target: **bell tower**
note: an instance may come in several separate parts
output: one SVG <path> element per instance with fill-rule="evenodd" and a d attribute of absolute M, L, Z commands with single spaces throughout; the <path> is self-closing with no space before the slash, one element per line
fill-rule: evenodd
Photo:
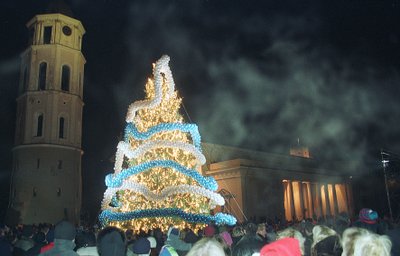
<path fill-rule="evenodd" d="M 30 20 L 27 24 L 30 36 L 27 48 L 21 53 L 21 66 L 19 87 L 18 91 L 15 142 L 13 150 L 13 169 L 10 202 L 10 208 L 20 213 L 20 221 L 27 224 L 45 222 L 54 223 L 65 218 L 75 223 L 79 222 L 82 195 L 81 160 L 83 153 L 81 146 L 82 129 L 83 93 L 83 80 L 85 59 L 81 51 L 82 39 L 85 31 L 80 21 L 72 17 L 72 13 L 66 6 L 60 5 L 49 7 L 48 13 L 37 15 Z"/>

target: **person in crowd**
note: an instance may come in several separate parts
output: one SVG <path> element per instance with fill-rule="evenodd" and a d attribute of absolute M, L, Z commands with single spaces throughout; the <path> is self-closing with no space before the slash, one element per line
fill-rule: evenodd
<path fill-rule="evenodd" d="M 245 230 L 245 234 L 238 242 L 233 248 L 232 255 L 235 256 L 251 256 L 254 252 L 259 252 L 262 247 L 263 247 L 264 243 L 261 238 L 258 237 L 256 233 L 257 231 L 257 227 L 258 226 L 253 223 L 248 223 L 246 226 Z"/>
<path fill-rule="evenodd" d="M 344 230 L 350 227 L 350 219 L 347 213 L 341 213 L 337 215 L 335 219 L 335 224 L 334 228 L 338 234 L 339 235 L 341 236 L 343 234 Z"/>
<path fill-rule="evenodd" d="M 151 252 L 151 249 L 150 240 L 146 238 L 142 237 L 140 238 L 139 238 L 131 244 L 128 248 L 132 253 L 133 256 L 150 256 Z"/>
<path fill-rule="evenodd" d="M 193 244 L 197 242 L 200 239 L 198 235 L 197 235 L 190 229 L 189 228 L 186 232 L 186 234 L 184 240 L 187 243 Z"/>
<path fill-rule="evenodd" d="M 159 255 L 160 256 L 179 256 L 179 255 L 175 249 L 171 246 L 167 244 L 165 244 L 161 249 Z"/>
<path fill-rule="evenodd" d="M 22 256 L 31 248 L 35 245 L 35 243 L 33 239 L 34 233 L 34 227 L 31 225 L 24 225 L 22 229 L 22 233 L 20 239 L 19 239 L 15 242 L 14 247 L 13 255 L 16 256 Z"/>
<path fill-rule="evenodd" d="M 392 255 L 400 255 L 400 227 L 398 226 L 388 230 L 386 234 L 387 235 L 388 235 L 392 243 Z"/>
<path fill-rule="evenodd" d="M 390 256 L 392 244 L 389 238 L 385 235 L 379 235 L 375 233 L 368 230 L 361 228 L 353 227 L 345 230 L 343 234 L 342 240 L 342 244 L 343 250 L 342 256 Z"/>
<path fill-rule="evenodd" d="M 180 230 L 174 227 L 170 227 L 167 234 L 167 239 L 165 242 L 165 244 L 170 246 L 174 248 L 177 251 L 179 255 L 184 255 L 191 249 L 192 245 L 192 244 L 184 242 L 184 241 L 180 239 L 179 234 L 180 236 Z"/>
<path fill-rule="evenodd" d="M 51 256 L 55 255 L 72 256 L 78 256 L 78 255 L 74 250 L 75 246 L 75 242 L 74 242 L 76 234 L 76 230 L 74 226 L 69 222 L 65 220 L 62 220 L 56 224 L 54 231 L 54 244 L 53 248 L 45 252 L 40 254 L 42 256 Z"/>
<path fill-rule="evenodd" d="M 119 228 L 110 226 L 111 227 L 106 227 L 103 229 L 99 231 L 97 238 L 97 250 L 99 255 L 102 256 L 125 256 L 127 251 L 126 249 L 125 240 L 125 236 L 124 232 L 120 229 Z"/>
<path fill-rule="evenodd" d="M 358 220 L 353 223 L 353 226 L 362 228 L 366 229 L 375 233 L 378 233 L 379 225 L 377 221 L 378 217 L 378 213 L 377 212 L 372 210 L 373 209 L 366 208 L 364 208 L 360 210 Z"/>
<path fill-rule="evenodd" d="M 205 237 L 195 243 L 188 253 L 187 252 L 186 256 L 225 256 L 225 253 L 223 249 L 221 244 L 214 238 L 210 237 Z"/>
<path fill-rule="evenodd" d="M 215 235 L 216 240 L 221 244 L 224 251 L 227 256 L 231 256 L 232 254 L 232 247 L 233 241 L 231 236 L 229 232 L 228 231 L 224 231 L 216 236 Z"/>
<path fill-rule="evenodd" d="M 156 251 L 157 246 L 157 242 L 155 238 L 152 236 L 147 237 L 148 241 L 149 239 L 150 245 L 150 251 L 151 249 L 150 255 L 153 256 L 157 256 L 158 254 L 157 249 Z"/>
<path fill-rule="evenodd" d="M 233 244 L 236 245 L 240 239 L 244 236 L 245 233 L 243 227 L 239 225 L 238 225 L 234 227 L 232 231 L 232 236 Z"/>
<path fill-rule="evenodd" d="M 47 232 L 46 237 L 46 242 L 47 244 L 42 247 L 40 251 L 40 253 L 43 253 L 53 248 L 54 246 L 54 229 L 52 228 Z"/>
<path fill-rule="evenodd" d="M 91 231 L 86 231 L 82 233 L 82 246 L 79 248 L 78 248 L 76 252 L 80 255 L 83 256 L 98 256 L 97 248 L 96 243 L 96 238 L 95 234 Z"/>
<path fill-rule="evenodd" d="M 44 233 L 40 231 L 34 235 L 34 242 L 35 242 L 34 246 L 27 251 L 26 252 L 24 255 L 25 256 L 35 256 L 40 254 L 40 251 L 42 247 L 46 245 L 46 237 Z"/>
<path fill-rule="evenodd" d="M 260 251 L 259 255 L 262 256 L 301 256 L 302 254 L 300 247 L 299 240 L 294 238 L 288 237 L 286 237 L 273 242 L 264 246 Z"/>
<path fill-rule="evenodd" d="M 213 225 L 209 225 L 205 227 L 203 232 L 204 236 L 204 237 L 208 237 L 211 238 L 216 234 L 216 230 L 214 226 Z"/>
<path fill-rule="evenodd" d="M 340 256 L 342 252 L 340 241 L 340 237 L 335 230 L 323 225 L 315 225 L 312 231 L 313 235 L 313 242 L 311 246 L 311 256 L 317 256 L 321 255 L 332 256 Z"/>
<path fill-rule="evenodd" d="M 153 235 L 156 241 L 155 255 L 157 255 L 159 254 L 161 249 L 164 245 L 164 237 L 163 239 L 164 234 L 161 230 L 160 228 L 157 228 L 153 230 Z"/>
<path fill-rule="evenodd" d="M 0 255 L 5 256 L 11 256 L 12 254 L 12 246 L 10 242 L 8 241 L 7 236 L 9 229 L 6 225 L 2 224 L 0 224 Z"/>
<path fill-rule="evenodd" d="M 305 239 L 301 233 L 301 232 L 291 227 L 290 227 L 283 230 L 277 232 L 277 240 L 288 237 L 297 239 L 299 243 L 302 256 L 303 255 L 305 255 L 305 251 L 304 246 Z"/>
<path fill-rule="evenodd" d="M 266 244 L 268 241 L 267 235 L 266 224 L 264 223 L 260 223 L 259 225 L 258 223 L 257 230 L 257 236 Z"/>

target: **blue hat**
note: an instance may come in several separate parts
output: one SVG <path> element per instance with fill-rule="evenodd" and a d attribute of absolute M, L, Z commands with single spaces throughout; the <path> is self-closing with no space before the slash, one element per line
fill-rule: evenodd
<path fill-rule="evenodd" d="M 130 249 L 131 249 L 133 253 L 140 255 L 149 255 L 150 253 L 150 241 L 146 238 L 142 238 L 144 237 L 140 238 L 133 243 Z"/>

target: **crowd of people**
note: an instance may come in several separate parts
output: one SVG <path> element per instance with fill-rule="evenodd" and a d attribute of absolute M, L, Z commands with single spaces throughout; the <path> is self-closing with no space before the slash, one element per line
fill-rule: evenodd
<path fill-rule="evenodd" d="M 266 256 L 270 255 L 295 256 L 304 255 L 317 256 L 321 255 L 344 256 L 379 256 L 400 255 L 400 229 L 390 221 L 380 219 L 376 211 L 365 208 L 360 211 L 357 220 L 351 221 L 346 214 L 340 214 L 334 218 L 312 219 L 307 219 L 291 223 L 282 223 L 278 221 L 269 221 L 257 224 L 250 222 L 237 225 L 233 227 L 209 225 L 196 233 L 189 229 L 180 230 L 171 226 L 167 232 L 163 232 L 159 229 L 136 233 L 131 230 L 124 231 L 116 227 L 110 226 L 99 229 L 95 226 L 90 228 L 76 227 L 65 219 L 53 226 L 49 224 L 31 225 L 22 225 L 12 228 L 1 224 L 0 231 L 0 256 L 33 256 L 37 255 L 52 256 L 158 256 L 179 256 L 183 255 L 192 256 Z"/>

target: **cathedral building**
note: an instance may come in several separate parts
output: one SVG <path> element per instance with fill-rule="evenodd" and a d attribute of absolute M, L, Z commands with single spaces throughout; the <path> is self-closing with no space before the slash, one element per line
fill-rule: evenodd
<path fill-rule="evenodd" d="M 203 143 L 203 151 L 208 162 L 203 168 L 203 174 L 213 176 L 219 184 L 219 193 L 225 198 L 226 204 L 221 210 L 235 216 L 239 222 L 273 220 L 277 218 L 288 221 L 298 221 L 308 218 L 328 218 L 343 213 L 353 216 L 354 212 L 354 204 L 351 178 L 346 173 L 347 169 L 339 166 L 325 167 L 319 162 L 311 158 L 308 149 L 304 147 L 291 148 L 289 155 L 274 154 L 214 144 Z"/>
<path fill-rule="evenodd" d="M 26 24 L 30 34 L 28 46 L 21 54 L 21 63 L 20 80 L 18 89 L 15 145 L 13 149 L 13 166 L 11 182 L 10 208 L 19 213 L 19 221 L 24 224 L 46 222 L 54 223 L 62 219 L 66 219 L 78 224 L 80 213 L 82 192 L 81 163 L 83 152 L 81 147 L 82 135 L 83 83 L 85 59 L 81 51 L 83 37 L 85 30 L 80 21 L 74 18 L 68 7 L 59 5 L 49 6 L 48 12 L 34 17 Z"/>

